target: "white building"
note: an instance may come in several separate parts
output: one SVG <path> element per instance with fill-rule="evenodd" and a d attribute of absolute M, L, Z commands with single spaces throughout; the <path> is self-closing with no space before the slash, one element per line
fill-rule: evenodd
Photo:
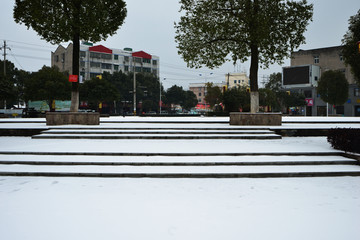
<path fill-rule="evenodd" d="M 79 68 L 80 74 L 87 80 L 102 74 L 104 72 L 115 73 L 113 72 L 121 71 L 125 73 L 130 72 L 135 68 L 135 72 L 151 73 L 158 77 L 159 77 L 159 57 L 157 56 L 151 55 L 143 51 L 134 52 L 131 48 L 117 49 L 111 49 L 101 45 L 94 46 L 88 43 L 82 43 L 80 46 L 80 63 Z M 56 65 L 62 71 L 68 71 L 72 74 L 72 59 L 73 45 L 70 43 L 66 49 L 61 45 L 59 45 L 55 52 L 51 52 L 51 64 L 52 66 Z"/>
<path fill-rule="evenodd" d="M 231 88 L 238 87 L 249 87 L 250 85 L 248 75 L 247 77 L 246 73 L 229 73 L 225 75 L 225 82 L 226 82 L 229 89 Z"/>

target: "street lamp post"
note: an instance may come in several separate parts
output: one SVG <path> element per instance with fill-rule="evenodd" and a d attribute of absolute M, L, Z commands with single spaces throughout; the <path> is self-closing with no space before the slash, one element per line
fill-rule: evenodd
<path fill-rule="evenodd" d="M 162 106 L 160 105 L 162 105 L 161 98 L 162 93 L 161 88 L 161 80 L 159 77 L 159 82 L 160 88 L 159 86 L 160 91 L 160 95 L 159 108 L 159 115 L 161 115 Z M 166 78 L 163 79 L 166 80 Z"/>
<path fill-rule="evenodd" d="M 205 79 L 204 86 L 204 107 L 205 113 L 207 109 L 206 106 L 205 97 L 207 92 L 206 89 L 206 74 L 204 74 L 204 81 Z M 209 76 L 213 74 L 214 73 L 209 73 Z M 198 74 L 201 76 L 202 76 L 202 74 Z"/>

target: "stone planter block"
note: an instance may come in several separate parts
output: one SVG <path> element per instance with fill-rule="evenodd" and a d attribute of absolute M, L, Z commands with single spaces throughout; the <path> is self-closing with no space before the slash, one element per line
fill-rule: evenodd
<path fill-rule="evenodd" d="M 71 125 L 69 124 L 76 125 L 99 125 L 100 123 L 100 114 L 97 112 L 86 113 L 82 112 L 47 112 L 46 115 L 46 124 L 49 125 Z"/>
<path fill-rule="evenodd" d="M 237 112 L 234 112 L 230 113 L 230 125 L 255 125 L 274 126 L 281 125 L 282 123 L 282 113 L 249 113 Z"/>

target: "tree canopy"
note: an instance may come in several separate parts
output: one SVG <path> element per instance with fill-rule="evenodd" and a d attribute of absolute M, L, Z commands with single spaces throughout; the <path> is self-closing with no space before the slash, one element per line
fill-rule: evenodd
<path fill-rule="evenodd" d="M 178 45 L 178 51 L 188 66 L 198 68 L 204 66 L 211 68 L 220 66 L 226 61 L 239 61 L 244 62 L 251 58 L 250 73 L 250 86 L 252 92 L 258 92 L 258 70 L 259 64 L 265 68 L 274 63 L 282 63 L 285 57 L 289 57 L 291 52 L 305 42 L 304 33 L 309 22 L 312 18 L 312 4 L 307 4 L 306 0 L 297 1 L 282 0 L 180 0 L 181 6 L 180 10 L 185 12 L 178 23 L 175 24 L 176 32 L 175 39 Z M 258 106 L 254 106 L 255 111 Z"/>
<path fill-rule="evenodd" d="M 5 65 L 6 77 L 4 74 L 4 67 L 3 69 L 4 63 L 5 62 L 0 60 L 0 99 L 1 101 L 6 100 L 6 101 L 10 100 L 14 100 L 15 97 L 16 99 L 16 89 L 14 83 L 16 83 L 16 79 L 15 77 L 18 70 L 13 63 L 7 60 L 6 59 Z"/>
<path fill-rule="evenodd" d="M 93 79 L 85 81 L 82 85 L 81 83 L 80 91 L 80 95 L 82 100 L 85 100 L 89 102 L 89 104 L 95 108 L 97 108 L 98 104 L 98 103 L 107 101 L 112 102 L 110 101 L 115 101 L 120 99 L 120 95 L 118 90 L 105 78 L 103 79 L 93 78 Z"/>
<path fill-rule="evenodd" d="M 66 100 L 70 99 L 70 90 L 71 86 L 66 75 L 59 71 L 58 67 L 52 67 L 42 66 L 44 67 L 37 72 L 33 73 L 31 77 L 25 81 L 25 100 L 45 100 L 48 104 L 51 111 L 55 111 L 52 105 L 53 100 Z"/>
<path fill-rule="evenodd" d="M 23 23 L 26 27 L 34 29 L 43 39 L 53 44 L 57 44 L 68 41 L 73 41 L 76 34 L 83 40 L 94 42 L 98 42 L 106 39 L 109 35 L 113 35 L 123 23 L 127 13 L 125 1 L 121 0 L 58 0 L 16 0 L 14 10 L 14 18 L 16 23 Z"/>
<path fill-rule="evenodd" d="M 348 97 L 348 92 L 349 86 L 348 82 L 345 77 L 344 73 L 340 71 L 336 71 L 330 70 L 323 73 L 318 83 L 317 91 L 319 95 L 320 93 L 320 98 L 324 101 L 332 105 L 341 105 L 345 103 L 347 101 Z"/>
<path fill-rule="evenodd" d="M 95 42 L 101 41 L 114 34 L 123 23 L 127 14 L 126 5 L 123 0 L 49 0 L 45 1 L 41 0 L 16 0 L 14 8 L 14 16 L 15 22 L 22 24 L 35 30 L 42 38 L 51 43 L 56 44 L 61 42 L 72 41 L 73 43 L 72 74 L 79 75 L 79 62 L 80 40 Z M 79 103 L 79 83 L 72 83 L 71 106 L 71 111 L 77 111 Z"/>
<path fill-rule="evenodd" d="M 360 84 L 360 53 L 358 47 L 358 43 L 360 40 L 360 10 L 359 10 L 356 15 L 350 17 L 348 30 L 344 37 L 342 41 L 343 47 L 343 56 L 346 64 L 350 65 L 352 71 L 359 86 Z"/>
<path fill-rule="evenodd" d="M 215 85 L 211 82 L 207 83 L 206 84 L 206 91 L 205 100 L 208 104 L 209 102 L 210 108 L 214 109 L 213 108 L 215 105 L 216 104 L 220 103 L 222 96 L 221 88 L 217 86 L 213 86 Z"/>
<path fill-rule="evenodd" d="M 164 103 L 168 105 L 177 104 L 181 105 L 185 109 L 189 110 L 193 107 L 195 107 L 198 102 L 195 94 L 192 92 L 188 90 L 188 91 L 183 90 L 183 87 L 175 85 L 174 85 L 168 89 L 167 90 L 164 97 Z"/>

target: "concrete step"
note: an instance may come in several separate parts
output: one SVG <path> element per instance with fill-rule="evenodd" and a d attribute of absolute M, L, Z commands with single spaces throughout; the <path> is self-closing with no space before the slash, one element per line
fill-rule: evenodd
<path fill-rule="evenodd" d="M 265 129 L 255 129 L 247 130 L 231 129 L 233 130 L 213 129 L 172 129 L 124 129 L 120 130 L 116 129 L 95 129 L 52 129 L 42 132 L 41 134 L 32 136 L 35 139 L 260 139 L 281 139 L 281 136 L 276 134 L 272 131 Z"/>
<path fill-rule="evenodd" d="M 103 135 L 99 134 L 93 135 L 95 134 L 66 134 L 62 135 L 48 134 L 39 134 L 41 135 L 36 135 L 31 138 L 38 139 L 155 139 L 170 139 L 174 140 L 179 139 L 253 139 L 260 140 L 277 139 L 281 139 L 281 135 L 271 134 L 255 134 L 249 135 L 245 134 L 239 135 L 215 135 L 209 134 L 187 135 L 179 135 L 181 134 L 175 135 L 176 134 L 170 135 L 143 135 L 135 134 L 137 135 L 114 134 L 109 134 Z"/>
<path fill-rule="evenodd" d="M 141 155 L 132 156 L 96 155 L 68 155 L 12 154 L 0 154 L 0 176 L 33 176 L 66 177 L 122 177 L 135 178 L 139 177 L 158 178 L 240 178 L 244 177 L 248 178 L 273 177 L 315 177 L 338 176 L 360 176 L 360 167 L 357 161 L 338 155 L 331 154 L 314 156 L 313 152 L 311 157 L 304 155 L 281 155 L 276 157 L 269 155 L 253 155 L 231 156 L 226 155 L 216 156 L 161 156 L 155 155 L 151 156 Z"/>
<path fill-rule="evenodd" d="M 100 171 L 96 165 L 97 170 L 92 171 L 88 169 L 81 171 L 83 169 L 75 169 L 71 167 L 72 171 L 68 171 L 65 169 L 59 169 L 58 165 L 55 170 L 48 167 L 44 169 L 14 168 L 5 168 L 1 167 L 0 176 L 30 176 L 53 177 L 94 177 L 135 178 L 271 178 L 278 177 L 276 178 L 295 177 L 329 177 L 352 176 L 360 176 L 360 168 L 354 168 L 352 169 L 338 168 L 343 165 L 337 165 L 332 169 L 310 169 L 306 170 L 300 169 L 283 169 L 283 171 L 273 170 L 275 169 L 269 169 L 261 171 L 246 171 L 246 168 L 241 171 L 234 170 L 222 171 L 212 169 L 208 171 L 189 171 L 189 169 L 182 171 L 179 169 L 175 169 L 178 171 L 171 171 L 168 169 L 161 171 L 156 166 L 156 169 L 146 171 L 142 170 L 125 171 L 120 169 L 114 170 L 112 166 L 110 171 Z M 251 170 L 255 170 L 252 166 Z"/>

